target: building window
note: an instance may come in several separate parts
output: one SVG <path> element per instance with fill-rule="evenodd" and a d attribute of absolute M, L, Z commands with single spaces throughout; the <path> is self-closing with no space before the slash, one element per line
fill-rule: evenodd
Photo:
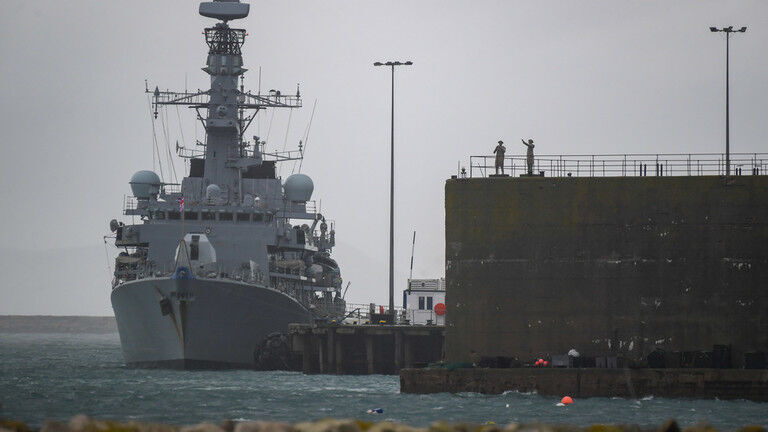
<path fill-rule="evenodd" d="M 168 219 L 175 220 L 179 220 L 181 216 L 180 213 L 181 212 L 173 211 L 169 211 L 168 214 Z"/>
<path fill-rule="evenodd" d="M 233 219 L 233 214 L 229 212 L 223 212 L 225 213 L 220 213 L 219 218 L 220 221 L 232 221 Z"/>
<path fill-rule="evenodd" d="M 202 220 L 215 220 L 215 213 L 209 212 L 202 212 Z"/>
<path fill-rule="evenodd" d="M 237 221 L 242 222 L 246 222 L 250 220 L 250 214 L 244 213 L 237 213 Z"/>
<path fill-rule="evenodd" d="M 253 221 L 256 222 L 262 222 L 263 218 L 263 215 L 260 213 L 255 213 L 253 216 Z"/>
<path fill-rule="evenodd" d="M 425 297 L 423 296 L 419 296 L 418 298 L 418 302 L 419 306 L 418 309 L 420 310 L 424 310 L 425 308 Z"/>
<path fill-rule="evenodd" d="M 163 211 L 155 211 L 151 214 L 153 215 L 153 219 L 161 220 L 165 219 L 165 212 Z"/>
<path fill-rule="evenodd" d="M 197 220 L 198 218 L 198 213 L 194 211 L 188 211 L 184 212 L 184 218 L 187 220 Z"/>
<path fill-rule="evenodd" d="M 433 310 L 433 297 L 429 296 L 431 297 L 427 297 L 427 304 L 426 309 L 429 310 Z"/>

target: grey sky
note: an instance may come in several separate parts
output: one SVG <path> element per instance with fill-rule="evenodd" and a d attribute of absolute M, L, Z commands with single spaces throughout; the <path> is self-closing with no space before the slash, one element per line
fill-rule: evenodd
<path fill-rule="evenodd" d="M 306 107 L 293 113 L 287 140 L 291 148 L 304 133 L 315 98 L 318 102 L 303 169 L 315 182 L 315 199 L 322 199 L 323 213 L 336 221 L 339 244 L 335 252 L 345 280 L 353 283 L 347 298 L 353 302 L 386 302 L 388 237 L 389 71 L 371 66 L 376 60 L 414 60 L 414 66 L 400 70 L 396 78 L 396 242 L 397 292 L 406 284 L 412 230 L 418 231 L 414 276 L 435 277 L 444 275 L 444 181 L 472 154 L 490 154 L 498 138 L 506 141 L 508 154 L 525 154 L 520 137 L 534 137 L 537 153 L 592 153 L 721 152 L 724 146 L 724 35 L 709 33 L 709 25 L 750 26 L 746 34 L 735 34 L 731 46 L 731 143 L 733 152 L 768 152 L 768 1 L 323 1 L 251 1 L 251 16 L 236 23 L 250 30 L 244 49 L 247 87 L 256 89 L 260 65 L 264 91 L 275 87 L 292 93 L 300 82 Z M 197 16 L 197 1 L 8 1 L 0 15 L 0 118 L 2 201 L 1 223 L 3 272 L 0 278 L 0 313 L 110 314 L 108 266 L 101 237 L 108 233 L 108 220 L 119 217 L 131 173 L 152 167 L 152 138 L 144 82 L 174 89 L 206 87 L 207 77 L 201 70 L 207 56 L 200 30 L 213 21 Z M 175 111 L 169 111 L 169 141 L 192 145 L 197 130 L 187 110 L 182 110 L 183 141 Z M 268 140 L 271 148 L 282 148 L 286 135 L 287 112 L 278 112 Z M 251 132 L 265 137 L 269 120 L 266 116 Z"/>

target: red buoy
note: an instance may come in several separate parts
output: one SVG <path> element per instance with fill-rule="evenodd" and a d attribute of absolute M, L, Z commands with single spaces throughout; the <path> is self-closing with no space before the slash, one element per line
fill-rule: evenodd
<path fill-rule="evenodd" d="M 543 361 L 542 365 L 543 367 L 547 367 L 548 365 L 548 361 L 544 360 L 546 361 Z"/>
<path fill-rule="evenodd" d="M 564 405 L 569 405 L 573 403 L 573 399 L 570 396 L 566 396 L 562 398 L 561 403 Z"/>

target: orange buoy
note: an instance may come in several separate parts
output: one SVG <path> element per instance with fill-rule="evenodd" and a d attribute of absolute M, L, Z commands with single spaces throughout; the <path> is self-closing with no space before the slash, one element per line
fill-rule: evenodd
<path fill-rule="evenodd" d="M 561 403 L 564 405 L 569 405 L 573 403 L 573 399 L 570 396 L 566 396 L 562 398 Z"/>

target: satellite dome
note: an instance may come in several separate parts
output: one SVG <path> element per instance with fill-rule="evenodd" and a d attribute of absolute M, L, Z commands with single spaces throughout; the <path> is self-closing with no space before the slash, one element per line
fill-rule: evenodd
<path fill-rule="evenodd" d="M 221 190 L 218 185 L 214 184 L 211 184 L 206 187 L 206 191 L 205 195 L 207 200 L 216 200 L 220 197 L 221 193 Z"/>
<path fill-rule="evenodd" d="M 139 199 L 149 199 L 150 197 L 154 197 L 158 194 L 161 183 L 160 179 L 155 172 L 147 170 L 142 170 L 135 173 L 131 178 L 129 183 L 131 187 L 134 196 Z"/>
<path fill-rule="evenodd" d="M 311 199 L 314 188 L 313 181 L 309 176 L 300 173 L 291 175 L 285 182 L 283 186 L 285 195 L 288 200 L 295 202 L 305 202 Z"/>

